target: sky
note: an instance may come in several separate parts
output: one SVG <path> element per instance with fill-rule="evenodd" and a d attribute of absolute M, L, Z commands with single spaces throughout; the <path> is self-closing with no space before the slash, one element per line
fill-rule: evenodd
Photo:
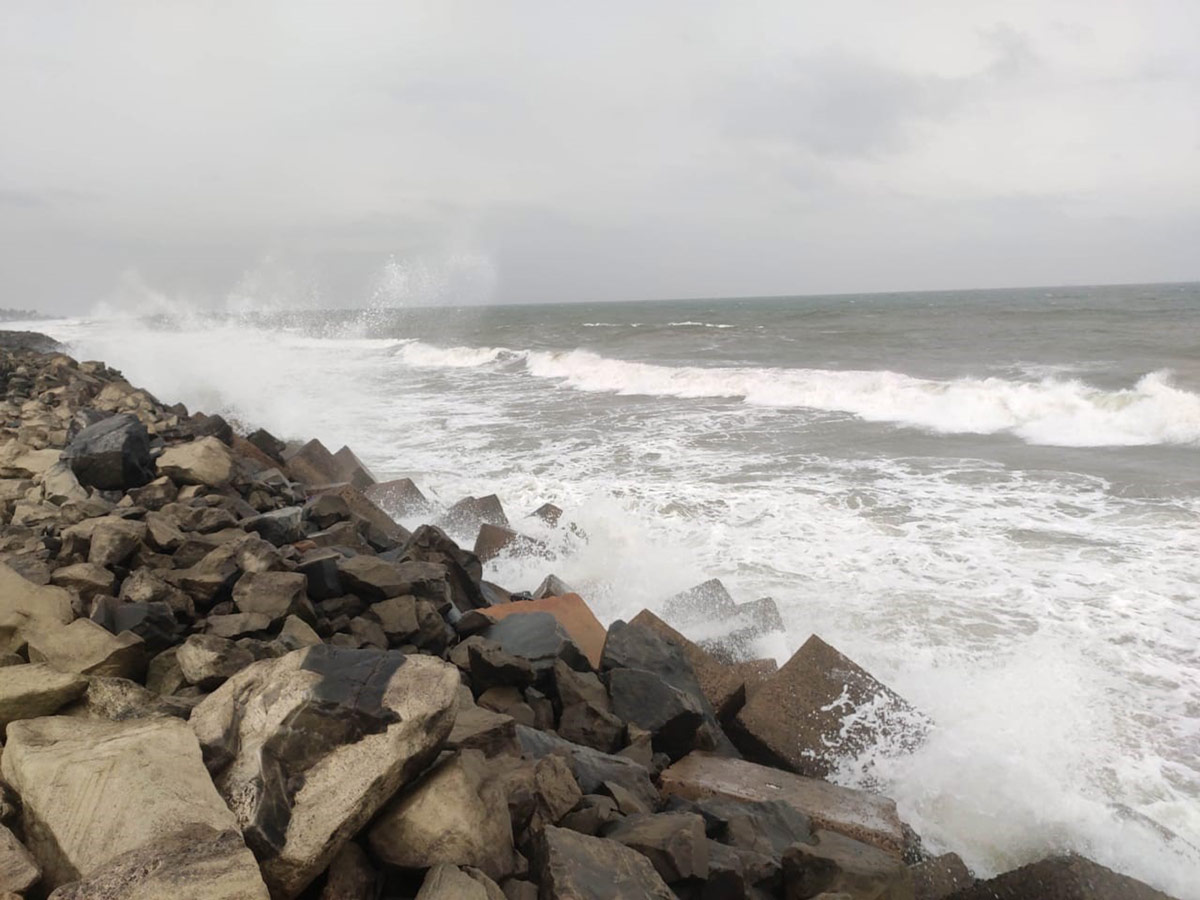
<path fill-rule="evenodd" d="M 5 0 L 0 6 L 0 306 L 73 314 L 103 303 L 147 304 L 161 298 L 219 307 L 587 301 L 1200 280 L 1200 4 L 1193 0 L 909 0 L 552 3 L 512 2 L 242 2 Z"/>

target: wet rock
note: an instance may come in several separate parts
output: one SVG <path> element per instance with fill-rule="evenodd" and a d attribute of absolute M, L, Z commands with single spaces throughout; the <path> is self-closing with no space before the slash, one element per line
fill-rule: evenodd
<path fill-rule="evenodd" d="M 901 860 L 879 849 L 834 832 L 816 830 L 814 843 L 796 843 L 783 856 L 784 896 L 788 900 L 803 900 L 823 894 L 846 894 L 853 898 L 872 898 L 876 900 L 914 900 L 914 891 L 911 873 Z"/>
<path fill-rule="evenodd" d="M 773 677 L 766 681 L 738 714 L 733 732 L 740 748 L 748 758 L 812 777 L 823 777 L 831 772 L 840 758 L 855 755 L 885 739 L 893 746 L 910 749 L 920 743 L 929 722 L 899 696 L 814 634 Z"/>
<path fill-rule="evenodd" d="M 213 689 L 254 662 L 254 654 L 225 638 L 214 635 L 192 635 L 177 650 L 176 661 L 183 677 L 187 682 L 204 690 Z"/>
<path fill-rule="evenodd" d="M 636 798 L 643 811 L 654 811 L 659 803 L 659 792 L 650 781 L 647 769 L 624 757 L 607 754 L 571 742 L 551 734 L 522 726 L 517 726 L 517 736 L 523 753 L 531 759 L 541 759 L 552 754 L 560 755 L 570 763 L 572 773 L 582 792 L 586 794 L 601 793 L 606 785 L 615 785 L 623 788 Z"/>
<path fill-rule="evenodd" d="M 343 498 L 335 494 L 323 494 L 317 496 L 308 502 L 304 508 L 304 517 L 319 529 L 325 529 L 331 527 L 338 522 L 350 519 L 351 513 L 348 505 Z"/>
<path fill-rule="evenodd" d="M 690 878 L 703 879 L 708 878 L 709 856 L 708 846 L 703 817 L 690 813 L 665 813 L 631 816 L 618 821 L 604 831 L 604 836 L 637 851 L 650 860 L 655 869 L 665 882 L 670 883 Z"/>
<path fill-rule="evenodd" d="M 279 547 L 305 539 L 305 531 L 303 525 L 303 507 L 290 506 L 267 512 L 244 520 L 241 524 L 246 531 L 255 533 L 274 546 Z"/>
<path fill-rule="evenodd" d="M 552 615 L 566 634 L 582 652 L 593 668 L 598 668 L 607 635 L 606 630 L 583 600 L 575 593 L 534 600 L 515 601 L 502 605 L 488 607 L 481 612 L 498 622 L 517 616 L 540 613 Z"/>
<path fill-rule="evenodd" d="M 879 848 L 899 858 L 905 848 L 905 836 L 893 801 L 877 795 L 836 785 L 822 780 L 804 777 L 741 760 L 724 758 L 706 753 L 694 752 L 663 771 L 660 783 L 663 794 L 694 800 L 715 797 L 754 801 L 780 800 L 809 818 L 815 826 L 840 833 Z"/>
<path fill-rule="evenodd" d="M 948 900 L 1025 900 L 1032 897 L 1041 900 L 1172 900 L 1169 896 L 1135 879 L 1122 875 L 1079 855 L 1070 854 L 1050 857 L 977 883 L 949 895 Z"/>
<path fill-rule="evenodd" d="M 439 653 L 446 646 L 448 639 L 446 623 L 431 602 L 407 595 L 387 599 L 371 605 L 366 614 L 378 621 L 389 642 L 394 646 L 409 643 L 428 652 Z"/>
<path fill-rule="evenodd" d="M 508 686 L 523 688 L 533 684 L 536 676 L 533 666 L 527 659 L 505 652 L 499 645 L 485 639 L 471 643 L 468 649 L 468 659 L 472 685 L 476 691 L 483 692 L 493 687 Z"/>
<path fill-rule="evenodd" d="M 493 494 L 478 498 L 469 496 L 455 503 L 441 519 L 453 530 L 468 533 L 476 531 L 482 524 L 487 524 L 506 527 L 509 523 L 498 497 Z"/>
<path fill-rule="evenodd" d="M 974 881 L 967 867 L 957 854 L 949 853 L 924 860 L 910 868 L 914 886 L 914 895 L 917 900 L 944 900 L 956 891 L 971 887 Z"/>
<path fill-rule="evenodd" d="M 564 900 L 675 900 L 675 895 L 667 886 L 644 856 L 614 841 L 588 836 L 566 829 L 550 826 L 543 831 L 538 841 L 535 864 L 543 897 Z"/>
<path fill-rule="evenodd" d="M 106 490 L 121 490 L 139 487 L 148 483 L 155 477 L 155 467 L 150 452 L 149 433 L 140 420 L 132 414 L 121 414 L 104 419 L 83 429 L 70 442 L 63 451 L 63 460 L 68 463 L 81 485 Z"/>
<path fill-rule="evenodd" d="M 246 436 L 246 440 L 276 462 L 282 462 L 283 454 L 286 448 L 286 444 L 264 429 L 259 428 Z"/>
<path fill-rule="evenodd" d="M 28 653 L 31 662 L 46 662 L 58 671 L 132 678 L 138 678 L 144 673 L 147 661 L 145 645 L 141 638 L 128 632 L 115 635 L 91 620 L 79 618 L 66 626 L 39 631 L 29 636 Z"/>
<path fill-rule="evenodd" d="M 41 879 L 41 869 L 37 862 L 29 852 L 17 839 L 7 827 L 0 825 L 0 897 L 5 892 L 21 893 L 29 889 Z"/>
<path fill-rule="evenodd" d="M 269 571 L 243 574 L 233 587 L 232 599 L 239 612 L 265 615 L 271 623 L 294 614 L 311 625 L 316 622 L 316 614 L 308 595 L 307 577 L 302 573 L 281 571 Z"/>
<path fill-rule="evenodd" d="M 592 672 L 581 672 L 572 668 L 559 658 L 553 665 L 554 694 L 560 711 L 579 703 L 591 703 L 600 709 L 607 711 L 611 708 L 607 690 L 598 677 Z"/>
<path fill-rule="evenodd" d="M 450 733 L 456 712 L 457 670 L 430 656 L 407 656 L 394 651 L 347 650 L 320 644 L 260 663 L 237 674 L 195 708 L 190 721 L 201 742 L 217 788 L 233 810 L 250 846 L 254 849 L 273 896 L 294 897 L 325 869 L 343 844 L 373 818 L 380 807 L 431 760 Z"/>
<path fill-rule="evenodd" d="M 497 645 L 508 654 L 528 660 L 536 673 L 549 675 L 557 660 L 561 660 L 571 667 L 587 671 L 589 667 L 588 660 L 556 618 L 545 612 L 532 611 L 527 613 L 499 618 L 481 634 L 483 638 Z"/>
<path fill-rule="evenodd" d="M 426 513 L 430 508 L 430 503 L 410 478 L 403 478 L 371 485 L 364 489 L 364 495 L 395 519 L 405 518 Z"/>
<path fill-rule="evenodd" d="M 235 829 L 220 831 L 204 825 L 189 825 L 173 835 L 119 855 L 84 880 L 64 885 L 51 894 L 51 900 L 161 900 L 166 897 L 190 900 L 268 900 L 269 895 L 260 875 L 254 858 Z"/>
<path fill-rule="evenodd" d="M 443 863 L 465 864 L 477 867 L 494 879 L 501 879 L 513 874 L 515 864 L 512 832 L 504 794 L 486 780 L 486 764 L 483 753 L 465 749 L 441 763 L 387 806 L 369 832 L 370 845 L 376 856 L 390 865 L 408 868 L 422 868 Z"/>
<path fill-rule="evenodd" d="M 664 602 L 662 608 L 663 617 L 671 623 L 710 622 L 726 619 L 735 612 L 736 606 L 735 600 L 719 579 L 711 579 L 703 583 L 673 596 Z"/>
<path fill-rule="evenodd" d="M 313 439 L 302 446 L 295 452 L 289 455 L 285 454 L 287 470 L 292 479 L 310 486 L 331 484 L 338 481 L 338 465 L 332 454 L 319 440 Z"/>
<path fill-rule="evenodd" d="M 559 723 L 558 732 L 563 739 L 606 753 L 614 753 L 624 745 L 626 730 L 625 722 L 594 702 L 584 701 L 575 703 L 563 709 Z"/>
<path fill-rule="evenodd" d="M 321 489 L 318 496 L 336 497 L 345 503 L 353 519 L 360 524 L 365 523 L 379 532 L 382 537 L 393 544 L 403 543 L 410 537 L 409 533 L 384 511 L 353 486 L 348 484 L 341 484 Z M 367 532 L 368 540 L 377 543 Z M 378 545 L 377 550 L 390 549 Z"/>
<path fill-rule="evenodd" d="M 396 565 L 369 555 L 361 555 L 350 558 L 344 558 L 338 561 L 338 572 L 341 582 L 347 589 L 370 602 L 380 601 L 403 594 L 409 582 L 401 573 Z"/>
<path fill-rule="evenodd" d="M 95 719 L 47 717 L 11 723 L 0 767 L 3 778 L 19 793 L 23 806 L 22 819 L 29 848 L 44 868 L 44 883 L 50 888 L 96 874 L 122 854 L 169 839 L 195 824 L 222 832 L 236 828 L 234 817 L 217 793 L 201 761 L 200 748 L 188 724 L 173 718 L 142 719 L 116 723 Z"/>
<path fill-rule="evenodd" d="M 337 468 L 336 475 L 336 480 L 346 482 L 360 491 L 374 484 L 376 479 L 366 466 L 354 453 L 348 446 L 343 446 L 333 454 L 333 460 Z"/>
<path fill-rule="evenodd" d="M 635 724 L 651 733 L 654 751 L 666 753 L 672 760 L 679 759 L 695 748 L 697 730 L 704 720 L 703 710 L 695 698 L 674 688 L 656 674 L 638 669 L 616 669 L 609 673 L 609 685 L 613 711 L 621 720 Z"/>
<path fill-rule="evenodd" d="M 540 519 L 552 527 L 557 525 L 559 520 L 563 514 L 563 510 L 552 503 L 547 502 L 531 513 L 530 516 Z"/>
<path fill-rule="evenodd" d="M 451 602 L 461 613 L 484 606 L 485 602 L 480 587 L 482 576 L 482 565 L 474 554 L 461 548 L 436 526 L 423 525 L 414 532 L 404 545 L 400 558 L 405 561 L 438 563 L 446 567 Z"/>
<path fill-rule="evenodd" d="M 7 666 L 0 677 L 0 739 L 9 723 L 18 720 L 50 715 L 82 695 L 87 687 L 87 680 L 76 673 L 61 672 L 45 664 L 36 663 Z"/>
<path fill-rule="evenodd" d="M 506 527 L 486 524 L 480 526 L 474 545 L 474 554 L 483 562 L 487 562 L 499 555 L 505 549 L 515 545 L 521 541 L 521 536 L 516 532 Z"/>
<path fill-rule="evenodd" d="M 191 442 L 170 447 L 157 459 L 158 471 L 180 485 L 202 485 L 210 487 L 222 487 L 232 480 L 235 470 L 234 458 L 228 446 L 217 437 L 206 436 Z"/>
<path fill-rule="evenodd" d="M 537 600 L 549 597 L 557 597 L 575 593 L 575 591 L 561 579 L 552 574 L 546 577 L 532 593 L 532 599 Z"/>

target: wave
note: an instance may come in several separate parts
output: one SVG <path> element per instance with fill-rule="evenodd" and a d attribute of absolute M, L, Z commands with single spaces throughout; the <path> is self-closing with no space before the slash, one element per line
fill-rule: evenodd
<path fill-rule="evenodd" d="M 700 327 L 722 329 L 728 329 L 737 327 L 731 324 L 717 323 L 711 323 L 695 321 L 682 321 L 680 322 L 669 322 L 667 327 Z"/>
<path fill-rule="evenodd" d="M 1200 444 L 1200 396 L 1172 384 L 1169 371 L 1157 371 L 1144 375 L 1129 389 L 1105 390 L 1076 379 L 1046 377 L 1029 382 L 998 378 L 923 379 L 887 370 L 868 371 L 785 368 L 670 366 L 608 358 L 586 350 L 556 352 L 511 350 L 506 348 L 436 347 L 414 341 L 397 351 L 406 362 L 419 366 L 477 367 L 501 360 L 521 359 L 529 376 L 557 380 L 563 385 L 579 391 L 692 399 L 711 398 L 739 399 L 754 406 L 850 413 L 865 421 L 891 423 L 944 434 L 986 434 L 1009 433 L 1029 443 L 1072 447 Z"/>

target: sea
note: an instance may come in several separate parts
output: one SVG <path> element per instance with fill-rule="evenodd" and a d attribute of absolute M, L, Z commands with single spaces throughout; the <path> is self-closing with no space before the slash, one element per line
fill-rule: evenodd
<path fill-rule="evenodd" d="M 782 662 L 814 632 L 903 695 L 936 723 L 924 745 L 907 755 L 883 745 L 843 762 L 833 778 L 889 794 L 932 852 L 954 851 L 984 876 L 1057 852 L 1076 851 L 1187 900 L 1200 899 L 1200 284 L 1174 284 L 491 307 L 372 305 L 364 309 L 124 310 L 27 324 L 68 343 L 77 357 L 104 360 L 158 396 L 290 439 L 319 438 L 332 449 L 348 444 L 381 480 L 409 476 L 441 507 L 470 495 L 498 494 L 515 528 L 547 542 L 551 558 L 500 558 L 485 565 L 485 577 L 513 591 L 533 589 L 551 571 L 581 593 L 604 622 L 627 618 L 704 579 L 719 577 L 738 600 L 774 597 L 787 626 L 756 648 Z M 545 502 L 558 504 L 574 527 L 552 529 L 527 514 Z"/>

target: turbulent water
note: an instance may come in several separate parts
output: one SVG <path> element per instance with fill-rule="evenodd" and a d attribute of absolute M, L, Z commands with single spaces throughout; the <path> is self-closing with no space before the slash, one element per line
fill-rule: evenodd
<path fill-rule="evenodd" d="M 838 779 L 887 791 L 933 850 L 954 849 L 982 874 L 1011 867 L 1053 850 L 1076 850 L 1185 898 L 1200 898 L 1200 405 L 1200 285 L 1160 286 L 494 308 L 82 319 L 32 325 L 70 342 L 78 356 L 104 359 L 166 401 L 224 413 L 287 437 L 318 436 L 332 448 L 349 443 L 380 477 L 410 476 L 442 503 L 495 490 L 522 531 L 542 533 L 522 516 L 547 500 L 565 508 L 589 539 L 566 532 L 554 538 L 555 561 L 502 559 L 488 565 L 488 577 L 514 590 L 532 588 L 551 570 L 581 591 L 606 621 L 629 615 L 705 578 L 720 576 L 740 600 L 775 597 L 789 628 L 761 649 L 782 660 L 815 631 L 930 714 L 938 726 L 919 752 L 894 758 L 882 748 L 844 765 Z"/>

